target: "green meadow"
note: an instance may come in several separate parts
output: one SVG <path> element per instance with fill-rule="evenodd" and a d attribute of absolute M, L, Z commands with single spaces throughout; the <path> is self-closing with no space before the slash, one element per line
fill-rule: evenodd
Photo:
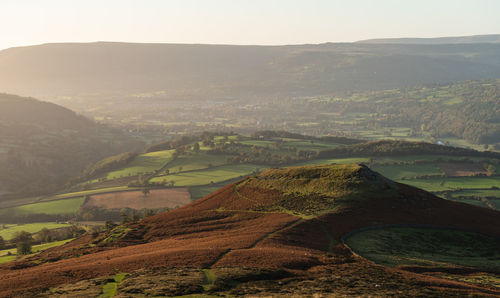
<path fill-rule="evenodd" d="M 69 239 L 41 244 L 32 246 L 32 253 L 37 253 L 48 249 L 54 247 L 60 246 L 69 242 L 73 240 L 74 238 L 73 239 Z M 0 250 L 0 264 L 12 261 L 16 259 L 16 253 L 17 249 L 15 248 L 11 248 L 13 249 Z"/>
<path fill-rule="evenodd" d="M 104 193 L 111 192 L 115 192 L 122 191 L 140 189 L 138 188 L 131 187 L 125 186 L 118 186 L 116 187 L 104 188 L 92 190 L 88 190 L 75 192 L 65 193 L 52 196 L 45 198 L 42 200 L 49 201 L 63 199 L 73 198 L 78 197 L 90 195 Z"/>
<path fill-rule="evenodd" d="M 105 176 L 106 179 L 114 179 L 122 177 L 133 176 L 143 173 L 151 173 L 156 171 L 160 169 L 168 162 L 172 159 L 172 155 L 175 150 L 165 150 L 163 151 L 153 152 L 139 155 L 135 158 L 125 167 L 120 168 L 116 170 L 108 172 Z"/>
<path fill-rule="evenodd" d="M 219 166 L 227 164 L 227 155 L 223 154 L 210 154 L 203 151 L 193 154 L 180 156 L 171 162 L 169 164 L 167 168 L 170 173 L 190 171 L 200 170 L 205 169 L 211 167 Z"/>
<path fill-rule="evenodd" d="M 447 267 L 465 266 L 477 268 L 481 270 L 489 270 L 500 272 L 500 240 L 474 233 L 455 230 L 447 230 L 424 228 L 396 228 L 396 227 L 363 231 L 355 234 L 346 239 L 346 243 L 358 254 L 381 265 L 393 267 L 400 265 L 413 265 Z"/>
<path fill-rule="evenodd" d="M 161 182 L 159 183 L 174 181 L 176 186 L 191 186 L 204 185 L 221 182 L 243 176 L 247 176 L 258 169 L 262 169 L 266 167 L 247 164 L 238 164 L 236 165 L 226 165 L 197 171 L 187 172 L 183 172 L 175 174 L 156 177 L 152 178 L 149 182 Z"/>
<path fill-rule="evenodd" d="M 14 214 L 18 215 L 33 214 L 46 214 L 50 215 L 63 214 L 76 214 L 81 205 L 84 203 L 85 199 L 84 197 L 78 197 L 76 198 L 68 199 L 64 199 L 52 201 L 30 204 L 14 207 L 10 208 L 0 209 L 0 216 L 3 214 Z"/>
<path fill-rule="evenodd" d="M 411 185 L 431 192 L 435 192 L 451 190 L 474 189 L 490 189 L 493 187 L 500 187 L 500 177 L 452 177 L 448 178 L 419 179 L 411 179 L 402 181 L 403 183 Z"/>
<path fill-rule="evenodd" d="M 417 176 L 430 175 L 445 175 L 440 169 L 435 166 L 431 164 L 419 164 L 417 165 L 376 165 L 372 167 L 372 169 L 391 179 L 398 180 L 402 178 L 412 178 Z"/>
<path fill-rule="evenodd" d="M 66 223 L 44 222 L 39 223 L 22 224 L 16 225 L 0 225 L 0 236 L 4 238 L 5 240 L 9 240 L 13 239 L 18 232 L 25 231 L 29 233 L 35 233 L 45 228 L 50 229 L 54 229 L 58 228 L 72 226 Z"/>
<path fill-rule="evenodd" d="M 352 157 L 354 158 L 349 158 L 329 159 L 316 159 L 298 163 L 290 166 L 294 166 L 315 165 L 324 164 L 330 164 L 335 163 L 339 164 L 360 163 L 366 163 L 370 161 L 370 158 L 361 157 L 357 158 L 358 157 Z"/>

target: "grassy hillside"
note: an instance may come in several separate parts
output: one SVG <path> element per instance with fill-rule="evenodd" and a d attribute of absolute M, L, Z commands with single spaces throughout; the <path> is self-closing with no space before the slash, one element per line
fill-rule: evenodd
<path fill-rule="evenodd" d="M 416 228 L 387 228 L 360 232 L 349 237 L 346 242 L 352 249 L 362 256 L 382 265 L 393 267 L 397 266 L 414 265 L 440 267 L 455 267 L 459 266 L 472 267 L 487 271 L 500 272 L 500 240 L 475 233 L 453 230 L 443 230 Z"/>

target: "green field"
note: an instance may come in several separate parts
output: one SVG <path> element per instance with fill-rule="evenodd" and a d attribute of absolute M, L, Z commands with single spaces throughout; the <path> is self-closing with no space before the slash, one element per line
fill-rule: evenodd
<path fill-rule="evenodd" d="M 254 146 L 258 146 L 265 147 L 275 148 L 275 143 L 274 141 L 262 140 L 254 140 L 250 139 L 252 140 L 243 140 L 238 142 L 238 143 L 246 145 Z"/>
<path fill-rule="evenodd" d="M 258 169 L 264 169 L 265 167 L 247 164 L 238 164 L 236 165 L 227 165 L 198 171 L 181 173 L 170 175 L 155 177 L 149 181 L 154 182 L 175 181 L 175 186 L 188 186 L 207 185 L 213 183 L 219 183 L 224 181 L 251 174 L 254 171 Z"/>
<path fill-rule="evenodd" d="M 432 192 L 451 190 L 470 189 L 490 189 L 493 187 L 500 187 L 500 177 L 451 177 L 449 178 L 419 179 L 413 179 L 405 180 L 401 181 L 401 182 Z"/>
<path fill-rule="evenodd" d="M 69 242 L 73 240 L 74 238 L 73 239 L 69 239 L 47 243 L 32 246 L 32 253 L 35 253 L 43 251 L 48 249 L 54 247 L 60 246 Z M 13 249 L 0 250 L 0 264 L 2 263 L 9 262 L 16 259 L 16 253 L 17 249 L 15 248 L 11 248 Z M 7 255 L 10 253 L 12 255 Z"/>
<path fill-rule="evenodd" d="M 281 150 L 289 150 L 293 148 L 301 150 L 312 151 L 316 151 L 329 148 L 334 148 L 338 146 L 338 144 L 325 142 L 316 140 L 312 141 L 308 140 L 288 138 L 278 138 L 281 142 Z M 276 142 L 272 140 L 263 140 L 247 139 L 242 140 L 237 142 L 244 145 L 267 147 L 277 150 L 276 146 Z"/>
<path fill-rule="evenodd" d="M 195 200 L 203 197 L 221 188 L 221 186 L 194 186 L 196 187 L 191 187 L 190 186 L 189 191 L 191 195 L 191 200 Z"/>
<path fill-rule="evenodd" d="M 500 189 L 486 189 L 482 190 L 462 190 L 457 192 L 453 192 L 452 195 L 453 197 L 460 196 L 467 196 L 486 197 L 493 197 L 500 198 Z"/>
<path fill-rule="evenodd" d="M 303 150 L 315 151 L 325 149 L 338 147 L 339 145 L 337 144 L 318 141 L 311 142 L 311 141 L 304 140 L 290 139 L 284 139 L 285 142 L 283 146 L 287 148 L 294 147 L 298 149 Z"/>
<path fill-rule="evenodd" d="M 175 150 L 165 150 L 163 151 L 153 152 L 139 155 L 130 162 L 127 166 L 107 173 L 103 176 L 107 179 L 113 179 L 130 176 L 135 176 L 141 173 L 152 173 L 160 169 L 168 162 L 172 159 L 172 155 Z"/>
<path fill-rule="evenodd" d="M 366 163 L 370 161 L 370 158 L 359 157 L 352 157 L 354 158 L 349 158 L 329 159 L 315 159 L 291 165 L 294 166 L 315 165 L 326 164 L 330 164 L 335 163 L 339 164 L 360 163 Z"/>
<path fill-rule="evenodd" d="M 16 256 L 14 255 L 10 255 L 12 256 L 0 256 L 0 264 L 10 262 L 16 259 Z"/>
<path fill-rule="evenodd" d="M 470 189 L 473 188 L 483 188 L 500 187 L 500 177 L 455 177 L 451 178 L 447 178 L 445 182 L 445 186 L 452 188 Z"/>
<path fill-rule="evenodd" d="M 0 217 L 4 214 L 13 214 L 17 215 L 34 214 L 46 214 L 50 215 L 65 214 L 76 214 L 82 204 L 84 203 L 85 199 L 84 197 L 77 197 L 77 198 L 57 200 L 53 201 L 31 204 L 15 207 L 10 208 L 0 209 Z"/>
<path fill-rule="evenodd" d="M 430 192 L 435 192 L 451 190 L 449 187 L 444 186 L 444 179 L 438 178 L 434 178 L 436 179 L 414 179 L 401 181 L 402 183 L 410 185 L 419 188 L 423 189 Z"/>
<path fill-rule="evenodd" d="M 500 211 L 500 198 L 495 198 L 497 199 L 488 199 L 488 200 L 495 208 L 495 209 Z"/>
<path fill-rule="evenodd" d="M 478 200 L 470 198 L 471 199 L 467 198 L 468 199 L 454 199 L 454 201 L 468 204 L 476 206 L 485 208 L 489 208 L 487 204 L 483 201 Z"/>
<path fill-rule="evenodd" d="M 374 157 L 375 160 L 379 162 L 388 163 L 406 162 L 421 161 L 435 161 L 440 159 L 444 160 L 455 159 L 460 159 L 460 157 L 441 155 L 430 155 L 426 154 L 428 155 L 406 155 L 402 156 L 384 157 Z"/>
<path fill-rule="evenodd" d="M 204 169 L 209 168 L 209 165 L 214 166 L 219 166 L 227 164 L 227 155 L 221 154 L 211 154 L 201 151 L 191 155 L 184 155 L 180 156 L 171 162 L 167 168 L 171 173 L 180 172 L 182 166 L 182 172 L 187 171 L 191 171 Z"/>
<path fill-rule="evenodd" d="M 236 182 L 241 179 L 238 178 L 240 177 L 233 179 L 224 181 L 220 183 L 212 185 L 208 185 L 196 186 L 189 187 L 189 191 L 191 195 L 191 200 L 194 201 L 207 195 L 208 195 L 213 192 L 218 190 L 223 187 L 229 184 Z"/>
<path fill-rule="evenodd" d="M 378 165 L 371 167 L 374 170 L 391 179 L 396 180 L 403 178 L 403 177 L 408 178 L 412 178 L 417 176 L 430 175 L 445 175 L 440 169 L 433 165 L 429 164 L 420 164 L 418 165 Z"/>
<path fill-rule="evenodd" d="M 35 233 L 45 228 L 50 229 L 54 229 L 64 227 L 68 227 L 72 225 L 65 223 L 44 222 L 46 223 L 35 223 L 15 225 L 0 225 L 0 236 L 6 240 L 10 240 L 14 238 L 16 233 L 21 231 L 25 231 L 29 233 Z"/>
<path fill-rule="evenodd" d="M 362 256 L 379 264 L 392 267 L 400 265 L 414 265 L 448 267 L 465 266 L 477 268 L 483 270 L 492 270 L 500 273 L 500 240 L 474 233 L 454 230 L 448 230 L 421 228 L 384 228 L 359 232 L 349 237 L 346 242 L 354 251 Z"/>
<path fill-rule="evenodd" d="M 0 201 L 0 209 L 3 208 L 13 207 L 18 206 L 24 204 L 30 204 L 35 203 L 39 201 L 40 197 L 25 197 L 27 198 L 9 199 Z"/>
<path fill-rule="evenodd" d="M 117 186 L 119 187 L 102 188 L 100 189 L 90 190 L 75 192 L 60 194 L 54 196 L 48 197 L 43 199 L 43 201 L 49 201 L 79 197 L 84 196 L 98 194 L 102 193 L 115 192 L 140 189 L 140 188 L 124 186 Z"/>

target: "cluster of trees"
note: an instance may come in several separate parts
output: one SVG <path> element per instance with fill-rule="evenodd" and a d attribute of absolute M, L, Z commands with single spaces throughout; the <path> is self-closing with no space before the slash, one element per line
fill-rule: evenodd
<path fill-rule="evenodd" d="M 399 127 L 411 128 L 411 134 L 415 135 L 426 133 L 437 139 L 449 137 L 461 138 L 477 144 L 495 144 L 500 143 L 500 92 L 500 80 L 489 80 L 487 81 L 467 81 L 444 85 L 422 86 L 381 91 L 376 91 L 346 95 L 341 95 L 335 98 L 326 98 L 314 101 L 303 99 L 297 104 L 298 108 L 321 114 L 332 112 L 337 113 L 341 119 L 346 119 L 350 115 L 366 115 L 361 117 L 356 117 L 356 121 L 353 125 L 357 128 L 365 128 L 370 130 Z M 329 122 L 329 117 L 315 119 L 320 122 Z M 337 129 L 343 125 L 336 125 Z"/>
<path fill-rule="evenodd" d="M 355 144 L 364 142 L 363 140 L 350 138 L 339 136 L 313 136 L 296 133 L 286 131 L 278 130 L 259 130 L 251 134 L 251 138 L 258 139 L 262 138 L 266 139 L 287 138 L 297 139 L 301 140 L 318 141 L 323 141 L 332 143 L 349 145 L 350 144 Z"/>
<path fill-rule="evenodd" d="M 26 255 L 32 253 L 32 246 L 36 244 L 47 243 L 68 239 L 74 238 L 79 236 L 86 232 L 85 230 L 79 227 L 73 225 L 73 226 L 55 229 L 50 229 L 44 228 L 38 232 L 33 234 L 25 231 L 20 231 L 15 234 L 13 239 L 8 241 L 4 240 L 0 235 L 0 250 L 14 247 L 17 248 L 17 255 Z"/>
<path fill-rule="evenodd" d="M 151 209 L 147 209 L 137 210 L 129 208 L 113 209 L 105 209 L 97 207 L 88 207 L 86 208 L 81 208 L 76 216 L 76 220 L 83 221 L 106 221 L 123 222 L 127 222 L 131 220 L 136 221 L 143 218 L 162 212 L 170 210 L 167 208 Z M 124 220 L 125 217 L 128 220 Z"/>
<path fill-rule="evenodd" d="M 80 178 L 78 178 L 78 181 L 84 181 L 90 179 L 90 178 L 120 167 L 124 166 L 133 160 L 139 154 L 132 152 L 126 152 L 120 154 L 109 157 L 88 166 L 83 172 Z"/>
<path fill-rule="evenodd" d="M 413 142 L 393 140 L 381 140 L 346 146 L 342 146 L 330 149 L 319 151 L 317 157 L 320 158 L 330 158 L 352 156 L 366 157 L 375 156 L 390 156 L 434 154 L 435 155 L 461 156 L 478 157 L 493 158 L 500 159 L 500 153 L 487 151 L 485 152 L 476 151 L 471 149 L 460 148 L 421 142 Z"/>
<path fill-rule="evenodd" d="M 3 223 L 16 224 L 24 223 L 47 222 L 51 222 L 66 221 L 74 218 L 75 214 L 47 214 L 43 213 L 25 214 L 6 213 L 2 215 L 2 219 L 1 217 Z"/>
<path fill-rule="evenodd" d="M 279 141 L 275 146 L 277 150 L 275 150 L 267 146 L 253 146 L 240 144 L 240 143 L 231 142 L 227 143 L 218 144 L 212 149 L 209 152 L 213 154 L 225 154 L 229 155 L 228 160 L 229 163 L 250 163 L 268 165 L 272 166 L 283 165 L 307 160 L 315 157 L 317 152 L 311 151 L 299 150 L 295 148 L 291 148 L 290 150 L 279 150 L 280 146 Z"/>

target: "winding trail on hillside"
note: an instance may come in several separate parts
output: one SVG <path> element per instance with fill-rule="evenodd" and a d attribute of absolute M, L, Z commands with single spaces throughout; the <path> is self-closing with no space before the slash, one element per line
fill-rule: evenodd
<path fill-rule="evenodd" d="M 256 241 L 249 246 L 244 248 L 236 249 L 229 249 L 223 252 L 217 257 L 213 263 L 208 265 L 207 267 L 210 268 L 214 268 L 217 263 L 228 254 L 231 252 L 236 251 L 242 250 L 251 249 L 255 248 L 258 244 L 267 239 L 275 234 L 287 229 L 298 224 L 299 224 L 306 220 L 302 218 L 297 219 L 297 220 L 290 222 L 283 226 L 271 232 L 270 232 L 256 240 Z"/>
<path fill-rule="evenodd" d="M 235 249 L 229 249 L 221 253 L 214 261 L 214 262 L 208 265 L 207 268 L 214 268 L 218 262 L 222 259 L 228 254 L 234 251 L 249 249 L 253 249 L 260 243 L 266 239 L 273 236 L 273 235 L 293 226 L 301 223 L 306 220 L 300 217 L 294 221 L 290 222 L 279 228 L 266 234 L 255 241 L 249 246 L 245 248 Z M 245 181 L 235 184 L 233 191 L 238 197 L 238 198 L 255 202 L 255 201 L 241 194 L 237 190 L 238 186 Z M 232 212 L 240 212 L 245 210 L 232 210 Z M 226 212 L 229 210 L 225 210 Z"/>

